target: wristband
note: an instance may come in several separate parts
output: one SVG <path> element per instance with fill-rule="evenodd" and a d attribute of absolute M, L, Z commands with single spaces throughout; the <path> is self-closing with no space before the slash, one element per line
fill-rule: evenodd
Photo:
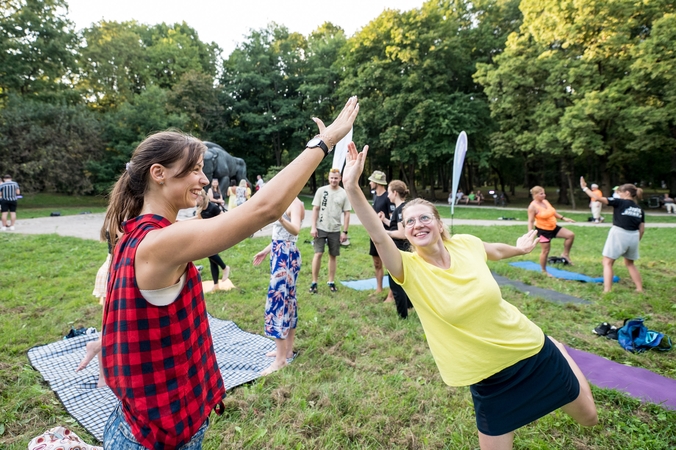
<path fill-rule="evenodd" d="M 342 231 L 342 233 L 347 234 L 348 234 L 348 231 Z"/>

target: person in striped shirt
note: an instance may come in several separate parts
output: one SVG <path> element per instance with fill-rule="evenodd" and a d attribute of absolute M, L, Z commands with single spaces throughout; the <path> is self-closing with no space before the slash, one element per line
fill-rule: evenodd
<path fill-rule="evenodd" d="M 3 176 L 3 181 L 0 185 L 0 205 L 2 225 L 1 231 L 13 231 L 16 220 L 17 196 L 20 195 L 20 189 L 18 184 L 12 180 L 12 176 L 8 174 Z M 10 220 L 7 219 L 9 211 Z"/>

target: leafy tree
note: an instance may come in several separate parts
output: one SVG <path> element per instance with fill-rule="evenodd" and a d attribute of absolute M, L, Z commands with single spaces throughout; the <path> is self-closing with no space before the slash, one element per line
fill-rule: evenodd
<path fill-rule="evenodd" d="M 505 156 L 523 155 L 531 169 L 537 168 L 561 187 L 560 202 L 568 202 L 567 189 L 571 185 L 576 162 L 593 179 L 601 179 L 607 191 L 612 183 L 643 176 L 639 170 L 641 155 L 631 143 L 641 131 L 637 128 L 629 75 L 632 63 L 632 49 L 648 38 L 654 21 L 663 15 L 668 2 L 604 2 L 599 0 L 550 2 L 523 0 L 521 4 L 524 20 L 519 33 L 510 36 L 504 53 L 496 57 L 493 65 L 480 65 L 476 78 L 483 84 L 490 99 L 493 117 L 498 120 L 501 129 L 492 136 L 496 151 Z M 554 163 L 556 171 L 550 171 Z"/>
<path fill-rule="evenodd" d="M 229 98 L 228 121 L 232 124 L 222 142 L 226 149 L 246 160 L 250 173 L 264 173 L 267 166 L 280 165 L 299 151 L 300 146 L 293 135 L 306 124 L 310 117 L 304 117 L 303 96 L 299 93 L 304 65 L 303 54 L 306 47 L 305 37 L 297 33 L 291 33 L 284 27 L 272 23 L 265 29 L 254 31 L 224 62 L 221 83 L 225 93 Z"/>
<path fill-rule="evenodd" d="M 39 96 L 47 100 L 57 98 L 71 102 L 77 101 L 77 96 L 68 95 L 72 89 L 73 78 L 77 73 L 76 51 L 78 44 L 78 38 L 71 23 L 65 16 L 67 8 L 65 0 L 15 0 L 3 2 L 3 6 L 0 10 L 0 96 L 5 97 L 9 94 Z"/>
<path fill-rule="evenodd" d="M 482 152 L 480 135 L 490 126 L 489 110 L 481 91 L 472 79 L 474 65 L 463 23 L 470 23 L 464 15 L 468 8 L 460 10 L 454 2 L 429 1 L 421 8 L 406 12 L 387 10 L 349 40 L 345 52 L 346 75 L 341 86 L 341 92 L 359 95 L 363 107 L 355 127 L 357 139 L 370 144 L 373 168 L 385 168 L 393 164 L 389 171 L 392 177 L 402 176 L 415 194 L 416 175 L 422 175 L 425 184 L 433 185 L 436 178 L 447 182 L 457 135 L 464 130 L 471 136 L 470 144 L 476 155 Z"/>
<path fill-rule="evenodd" d="M 207 74 L 194 71 L 189 71 L 182 75 L 180 79 L 168 94 L 168 111 L 185 115 L 188 119 L 185 130 L 206 140 L 212 140 L 211 136 L 218 131 L 222 131 L 227 126 L 223 114 L 224 108 L 219 99 L 219 88 L 214 86 L 214 78 Z"/>
<path fill-rule="evenodd" d="M 80 84 L 90 98 L 96 99 L 91 103 L 104 111 L 118 108 L 121 104 L 131 101 L 134 95 L 140 94 L 149 82 L 150 77 L 147 60 L 146 50 L 141 41 L 141 33 L 144 26 L 133 21 L 120 23 L 112 21 L 102 21 L 83 31 L 83 36 L 85 44 L 80 51 L 82 63 L 82 79 Z"/>
<path fill-rule="evenodd" d="M 138 95 L 134 96 L 131 102 L 123 103 L 118 110 L 105 114 L 103 135 L 107 144 L 102 158 L 88 163 L 87 168 L 93 175 L 94 186 L 97 192 L 106 192 L 125 167 L 137 145 L 150 134 L 172 128 L 183 129 L 188 121 L 187 117 L 183 115 L 169 112 L 167 106 L 167 91 L 155 86 L 151 86 Z"/>
<path fill-rule="evenodd" d="M 657 180 L 666 179 L 670 193 L 676 193 L 676 56 L 674 52 L 674 42 L 676 42 L 676 14 L 672 13 L 665 14 L 654 22 L 650 36 L 633 49 L 634 61 L 632 65 L 630 78 L 637 105 L 628 112 L 632 132 L 637 136 L 631 148 L 641 149 L 650 156 L 644 160 L 652 162 L 649 170 Z"/>
<path fill-rule="evenodd" d="M 0 166 L 3 172 L 12 173 L 26 192 L 47 190 L 72 194 L 88 193 L 92 191 L 92 174 L 86 170 L 88 164 L 100 157 L 102 150 L 101 127 L 95 115 L 83 106 L 55 105 L 24 98 L 26 97 L 13 95 L 9 97 L 7 107 L 0 110 Z"/>

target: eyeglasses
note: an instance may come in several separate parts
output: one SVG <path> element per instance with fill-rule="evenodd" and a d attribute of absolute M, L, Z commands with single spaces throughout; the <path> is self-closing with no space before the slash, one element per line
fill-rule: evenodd
<path fill-rule="evenodd" d="M 405 227 L 408 228 L 413 228 L 415 225 L 416 221 L 421 221 L 419 222 L 423 225 L 429 225 L 434 219 L 434 218 L 428 215 L 422 215 L 416 218 L 414 217 L 408 218 L 405 222 Z"/>

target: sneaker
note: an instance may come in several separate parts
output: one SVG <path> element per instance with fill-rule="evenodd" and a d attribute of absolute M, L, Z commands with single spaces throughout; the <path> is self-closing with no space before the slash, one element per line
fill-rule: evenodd
<path fill-rule="evenodd" d="M 318 293 L 317 283 L 313 282 L 310 287 L 309 289 L 309 293 L 314 294 Z"/>
<path fill-rule="evenodd" d="M 0 231 L 7 231 L 7 227 L 4 226 L 0 228 Z"/>
<path fill-rule="evenodd" d="M 337 290 L 336 286 L 334 282 L 328 282 L 327 284 L 331 292 L 337 292 Z"/>
<path fill-rule="evenodd" d="M 14 226 L 10 226 L 9 229 L 9 231 L 14 231 L 15 229 L 15 227 Z"/>
<path fill-rule="evenodd" d="M 600 336 L 606 336 L 612 327 L 606 322 L 605 322 L 603 323 L 602 323 L 592 330 L 593 333 Z"/>

